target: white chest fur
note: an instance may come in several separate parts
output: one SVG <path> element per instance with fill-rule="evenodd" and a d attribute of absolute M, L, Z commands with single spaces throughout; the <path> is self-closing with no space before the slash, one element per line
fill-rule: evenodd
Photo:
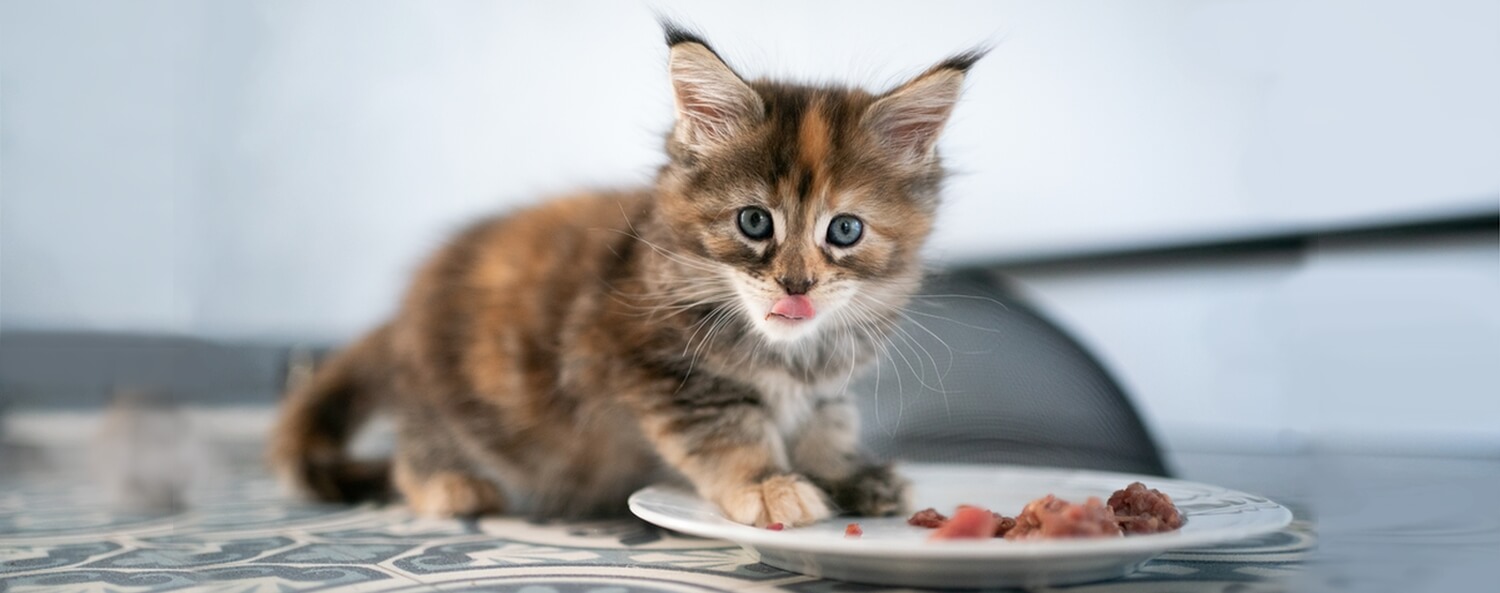
<path fill-rule="evenodd" d="M 813 415 L 818 391 L 817 387 L 801 382 L 781 373 L 768 373 L 756 381 L 766 407 L 783 439 L 789 439 L 801 431 Z"/>

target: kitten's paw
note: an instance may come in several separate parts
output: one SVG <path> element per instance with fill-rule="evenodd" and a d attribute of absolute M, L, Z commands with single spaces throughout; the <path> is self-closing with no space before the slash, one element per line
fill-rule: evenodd
<path fill-rule="evenodd" d="M 889 464 L 864 467 L 832 486 L 831 491 L 832 498 L 842 511 L 859 516 L 891 516 L 906 513 L 910 507 L 910 481 L 897 474 Z"/>
<path fill-rule="evenodd" d="M 398 480 L 398 484 L 410 508 L 418 514 L 430 517 L 448 518 L 455 517 L 470 517 L 478 515 L 498 513 L 503 510 L 503 498 L 498 488 L 489 481 L 455 472 L 438 472 L 419 480 Z"/>
<path fill-rule="evenodd" d="M 801 476 L 790 474 L 770 477 L 757 484 L 753 484 L 732 490 L 719 498 L 718 502 L 730 519 L 740 523 L 762 526 L 778 523 L 789 526 L 805 525 L 831 517 L 832 513 L 824 493 Z"/>

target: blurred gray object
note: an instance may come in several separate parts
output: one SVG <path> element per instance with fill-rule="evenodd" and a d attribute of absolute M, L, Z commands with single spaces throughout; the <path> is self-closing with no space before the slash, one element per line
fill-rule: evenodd
<path fill-rule="evenodd" d="M 1122 388 L 1083 346 L 1011 291 L 995 273 L 983 270 L 962 270 L 934 275 L 908 310 L 908 317 L 874 373 L 859 382 L 865 439 L 881 457 L 918 461 L 1000 463 L 1109 470 L 1156 475 L 1168 474 L 1157 447 Z"/>
<path fill-rule="evenodd" d="M 138 390 L 123 390 L 112 398 L 93 437 L 91 475 L 112 507 L 119 510 L 160 513 L 182 511 L 196 499 L 202 499 L 205 486 L 224 474 L 225 464 L 216 451 L 217 444 L 207 438 L 184 410 L 171 398 Z"/>
<path fill-rule="evenodd" d="M 296 351 L 280 344 L 223 342 L 191 337 L 155 334 L 49 331 L 7 331 L 0 334 L 0 409 L 9 401 L 11 409 L 79 409 L 102 410 L 119 390 L 143 389 L 170 395 L 181 404 L 234 405 L 267 405 L 275 402 Z"/>

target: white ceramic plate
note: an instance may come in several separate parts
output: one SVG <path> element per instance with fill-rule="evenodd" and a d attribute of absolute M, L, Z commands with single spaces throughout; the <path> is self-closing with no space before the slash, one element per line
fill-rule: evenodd
<path fill-rule="evenodd" d="M 781 569 L 827 578 L 883 585 L 934 587 L 992 587 L 1062 585 L 1123 577 L 1164 551 L 1223 543 L 1279 530 L 1292 521 L 1289 510 L 1265 498 L 1209 485 L 1155 477 L 1103 472 L 1001 466 L 912 464 L 900 469 L 913 482 L 914 509 L 932 507 L 949 516 L 958 504 L 973 504 L 1013 516 L 1029 501 L 1050 493 L 1077 503 L 1091 496 L 1104 497 L 1136 480 L 1170 495 L 1187 520 L 1178 532 L 1104 539 L 1015 542 L 1000 540 L 927 542 L 931 530 L 907 525 L 904 518 L 837 518 L 810 526 L 774 531 L 737 524 L 722 516 L 716 506 L 687 491 L 658 485 L 638 491 L 629 499 L 630 510 L 641 519 L 677 532 L 732 541 L 757 554 L 762 562 Z M 865 534 L 858 538 L 846 538 L 843 531 L 848 522 L 859 522 Z"/>

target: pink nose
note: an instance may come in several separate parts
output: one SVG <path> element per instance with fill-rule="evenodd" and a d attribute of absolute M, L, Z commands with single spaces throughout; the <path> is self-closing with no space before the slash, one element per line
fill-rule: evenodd
<path fill-rule="evenodd" d="M 811 299 L 804 295 L 790 295 L 778 299 L 773 305 L 768 316 L 774 315 L 794 320 L 812 319 L 816 313 Z"/>

